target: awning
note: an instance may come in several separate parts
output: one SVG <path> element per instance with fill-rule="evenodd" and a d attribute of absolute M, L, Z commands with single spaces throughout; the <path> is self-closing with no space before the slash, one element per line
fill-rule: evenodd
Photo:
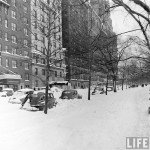
<path fill-rule="evenodd" d="M 2 74 L 4 75 L 0 75 L 0 85 L 16 85 L 20 84 L 21 78 L 21 76 L 20 75 L 8 74 Z"/>

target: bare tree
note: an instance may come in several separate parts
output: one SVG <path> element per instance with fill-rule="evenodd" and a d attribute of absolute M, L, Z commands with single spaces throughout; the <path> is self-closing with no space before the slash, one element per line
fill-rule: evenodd
<path fill-rule="evenodd" d="M 114 4 L 113 6 L 115 6 L 112 8 L 119 7 L 123 7 L 126 11 L 127 13 L 131 15 L 132 18 L 136 21 L 140 28 L 142 32 L 145 39 L 145 44 L 148 48 L 150 50 L 149 34 L 148 34 L 150 27 L 150 18 L 149 20 L 150 10 L 149 12 L 150 8 L 149 5 L 147 3 L 140 0 L 128 0 L 135 5 L 132 6 L 136 6 L 134 7 L 133 7 L 128 3 L 123 0 L 113 0 Z M 140 9 L 144 10 L 142 11 L 136 10 L 136 7 L 137 5 Z"/>
<path fill-rule="evenodd" d="M 45 95 L 45 104 L 44 113 L 47 114 L 48 100 L 48 96 L 49 84 L 51 73 L 54 67 L 60 67 L 62 66 L 57 66 L 57 64 L 63 64 L 64 60 L 64 49 L 62 48 L 62 44 L 61 42 L 62 38 L 61 31 L 62 27 L 61 20 L 61 0 L 52 0 L 47 2 L 40 0 L 39 1 L 35 1 L 31 4 L 32 8 L 31 9 L 31 32 L 30 30 L 32 41 L 31 46 L 33 55 L 32 59 L 33 63 L 33 67 L 37 64 L 39 60 L 42 60 L 42 65 L 43 67 L 46 71 L 46 78 L 41 80 L 45 83 L 46 88 Z M 35 76 L 38 77 L 38 73 L 37 75 L 35 71 Z"/>

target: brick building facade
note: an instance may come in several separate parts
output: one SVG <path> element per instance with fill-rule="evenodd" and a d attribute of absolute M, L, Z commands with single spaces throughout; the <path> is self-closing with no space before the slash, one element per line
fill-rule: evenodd
<path fill-rule="evenodd" d="M 31 78 L 30 73 L 31 75 L 31 69 L 30 60 L 31 52 L 30 43 L 31 39 L 29 31 L 30 27 L 30 1 L 28 0 L 0 0 L 0 50 L 1 54 L 0 59 L 0 66 L 1 74 L 16 74 L 21 76 L 21 80 L 19 85 L 9 85 L 16 90 L 17 89 L 28 87 L 31 87 Z"/>

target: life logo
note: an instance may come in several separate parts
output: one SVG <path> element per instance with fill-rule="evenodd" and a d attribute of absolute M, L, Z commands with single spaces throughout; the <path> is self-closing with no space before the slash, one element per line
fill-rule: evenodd
<path fill-rule="evenodd" d="M 126 149 L 149 149 L 149 138 L 147 137 L 126 137 Z"/>

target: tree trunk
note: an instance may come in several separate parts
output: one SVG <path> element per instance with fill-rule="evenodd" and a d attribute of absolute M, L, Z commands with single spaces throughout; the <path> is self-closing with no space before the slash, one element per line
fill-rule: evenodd
<path fill-rule="evenodd" d="M 113 84 L 114 90 L 114 92 L 117 92 L 116 83 L 116 79 L 114 79 L 113 82 L 114 86 Z"/>
<path fill-rule="evenodd" d="M 107 96 L 107 92 L 108 82 L 108 74 L 107 76 L 106 87 L 106 94 Z"/>
<path fill-rule="evenodd" d="M 122 79 L 122 91 L 124 88 L 123 89 L 124 84 L 124 79 Z"/>
<path fill-rule="evenodd" d="M 88 93 L 88 100 L 90 100 L 91 87 L 91 73 L 89 73 L 89 80 Z"/>
<path fill-rule="evenodd" d="M 49 85 L 47 81 L 45 96 L 45 102 L 44 113 L 47 114 L 47 110 L 48 106 L 47 107 L 48 101 L 48 93 Z"/>

